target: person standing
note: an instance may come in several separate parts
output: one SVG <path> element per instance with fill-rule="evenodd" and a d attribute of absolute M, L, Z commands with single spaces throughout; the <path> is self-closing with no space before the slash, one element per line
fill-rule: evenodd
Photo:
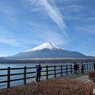
<path fill-rule="evenodd" d="M 94 71 L 95 69 L 95 61 L 94 63 Z"/>
<path fill-rule="evenodd" d="M 84 66 L 81 62 L 81 72 L 83 75 L 84 71 Z"/>
<path fill-rule="evenodd" d="M 79 74 L 77 72 L 78 66 L 76 62 L 74 62 L 73 65 L 73 70 L 75 74 Z"/>
<path fill-rule="evenodd" d="M 41 72 L 42 68 L 40 64 L 39 63 L 36 67 L 36 82 L 40 82 Z"/>

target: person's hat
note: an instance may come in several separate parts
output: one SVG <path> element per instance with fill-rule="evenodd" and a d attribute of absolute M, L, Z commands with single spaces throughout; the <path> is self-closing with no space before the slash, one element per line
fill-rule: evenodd
<path fill-rule="evenodd" d="M 40 66 L 40 64 L 37 65 Z"/>

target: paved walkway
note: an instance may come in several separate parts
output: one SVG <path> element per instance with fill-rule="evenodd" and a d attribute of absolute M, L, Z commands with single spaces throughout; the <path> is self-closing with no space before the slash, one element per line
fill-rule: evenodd
<path fill-rule="evenodd" d="M 76 78 L 75 79 L 87 82 L 91 81 L 88 76 L 89 75 L 84 75 Z"/>
<path fill-rule="evenodd" d="M 81 74 L 75 75 L 76 74 L 67 75 L 63 77 L 60 78 L 63 79 L 61 78 L 67 79 L 65 78 L 69 79 L 72 78 L 70 79 L 75 79 L 80 80 L 86 82 L 93 81 L 89 79 L 88 72 L 83 73 L 85 74 Z"/>

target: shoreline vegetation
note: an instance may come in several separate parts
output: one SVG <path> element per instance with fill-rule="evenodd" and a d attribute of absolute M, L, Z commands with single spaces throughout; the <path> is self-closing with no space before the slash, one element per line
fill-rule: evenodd
<path fill-rule="evenodd" d="M 18 58 L 20 59 L 12 58 L 6 59 L 8 58 L 0 60 L 0 63 L 7 63 L 5 62 L 10 63 L 14 63 L 12 62 L 17 63 L 58 63 L 62 62 L 66 63 L 79 62 L 95 62 L 95 58 Z"/>
<path fill-rule="evenodd" d="M 15 86 L 10 88 L 6 88 L 2 90 L 0 90 L 0 95 L 91 95 L 95 95 L 95 94 L 93 94 L 93 90 L 95 87 L 95 83 L 88 83 L 81 81 L 73 79 L 51 79 L 53 80 L 48 80 L 36 83 L 30 83 L 26 85 Z"/>

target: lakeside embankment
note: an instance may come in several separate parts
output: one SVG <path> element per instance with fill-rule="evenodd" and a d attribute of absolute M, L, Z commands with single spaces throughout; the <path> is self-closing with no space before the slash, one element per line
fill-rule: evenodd
<path fill-rule="evenodd" d="M 1 90 L 0 91 L 0 95 L 91 95 L 95 95 L 95 94 L 93 94 L 93 88 L 95 88 L 95 83 L 86 83 L 78 80 L 70 79 L 54 79 L 52 80 L 48 80 L 36 83 L 32 83 L 25 85 L 17 86 L 9 88 L 8 88 Z"/>

